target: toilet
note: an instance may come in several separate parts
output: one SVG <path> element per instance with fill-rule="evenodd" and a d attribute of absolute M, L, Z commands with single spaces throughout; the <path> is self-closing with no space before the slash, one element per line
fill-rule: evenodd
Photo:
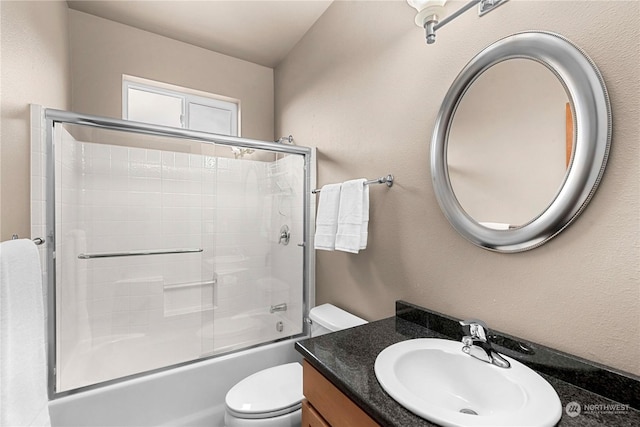
<path fill-rule="evenodd" d="M 239 382 L 230 389 L 225 398 L 225 427 L 301 427 L 302 377 L 302 367 L 300 363 L 294 362 L 265 369 L 249 376 Z M 309 316 L 312 322 L 311 329 L 311 336 L 313 337 L 367 323 L 368 322 L 331 304 L 324 304 L 311 309 Z"/>

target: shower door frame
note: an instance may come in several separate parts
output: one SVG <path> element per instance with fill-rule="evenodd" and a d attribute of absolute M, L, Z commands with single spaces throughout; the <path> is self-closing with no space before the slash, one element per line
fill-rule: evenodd
<path fill-rule="evenodd" d="M 314 225 L 311 219 L 311 191 L 315 184 L 315 169 L 312 164 L 313 149 L 306 147 L 290 145 L 239 137 L 234 137 L 191 130 L 83 114 L 61 110 L 46 108 L 44 114 L 45 129 L 46 207 L 47 319 L 47 357 L 48 395 L 50 400 L 167 370 L 220 356 L 212 355 L 86 386 L 57 393 L 56 386 L 57 377 L 56 366 L 56 268 L 55 163 L 55 149 L 54 128 L 55 124 L 71 124 L 132 133 L 191 140 L 209 144 L 216 144 L 225 146 L 264 150 L 276 153 L 292 154 L 304 156 L 303 214 L 303 241 L 299 245 L 303 250 L 303 330 L 300 334 L 251 346 L 222 354 L 224 355 L 286 339 L 307 336 L 309 332 L 308 313 L 315 302 L 314 259 L 310 244 Z"/>

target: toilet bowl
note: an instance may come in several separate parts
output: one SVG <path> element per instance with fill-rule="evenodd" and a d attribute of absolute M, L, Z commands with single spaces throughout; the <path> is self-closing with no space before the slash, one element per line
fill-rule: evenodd
<path fill-rule="evenodd" d="M 225 427 L 301 427 L 302 377 L 302 367 L 298 361 L 265 369 L 249 376 L 239 382 L 230 389 L 225 398 Z M 316 336 L 368 323 L 364 320 L 330 304 L 323 304 L 312 309 L 309 316 L 312 322 L 311 336 Z"/>

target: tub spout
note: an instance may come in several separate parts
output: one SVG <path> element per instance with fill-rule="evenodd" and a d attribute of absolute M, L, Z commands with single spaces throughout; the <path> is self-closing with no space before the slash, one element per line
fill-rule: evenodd
<path fill-rule="evenodd" d="M 282 304 L 272 305 L 270 308 L 270 313 L 272 314 L 275 312 L 279 312 L 288 310 L 287 309 L 287 304 L 285 303 L 280 303 Z"/>

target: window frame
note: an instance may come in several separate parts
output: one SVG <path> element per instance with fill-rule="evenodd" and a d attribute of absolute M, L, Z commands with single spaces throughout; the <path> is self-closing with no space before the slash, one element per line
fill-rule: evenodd
<path fill-rule="evenodd" d="M 122 116 L 123 120 L 128 120 L 128 98 L 129 88 L 163 96 L 167 96 L 182 99 L 182 108 L 180 120 L 182 129 L 191 129 L 190 126 L 189 104 L 195 104 L 207 107 L 219 109 L 231 112 L 231 133 L 227 136 L 241 137 L 241 129 L 240 100 L 206 92 L 160 82 L 123 74 L 122 77 Z"/>

